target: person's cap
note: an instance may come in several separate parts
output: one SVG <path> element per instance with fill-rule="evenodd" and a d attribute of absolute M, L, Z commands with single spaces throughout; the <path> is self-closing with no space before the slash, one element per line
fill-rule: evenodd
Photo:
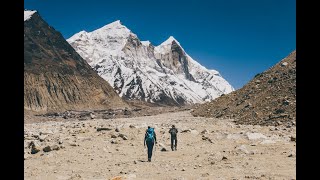
<path fill-rule="evenodd" d="M 151 128 L 149 125 L 148 128 Z"/>
<path fill-rule="evenodd" d="M 172 127 L 175 127 L 175 125 L 172 125 Z"/>

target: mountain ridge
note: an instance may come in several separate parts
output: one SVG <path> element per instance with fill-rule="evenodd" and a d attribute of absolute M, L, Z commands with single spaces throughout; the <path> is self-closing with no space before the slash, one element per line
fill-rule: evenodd
<path fill-rule="evenodd" d="M 154 46 L 150 41 L 140 41 L 137 35 L 130 30 L 119 21 L 116 21 L 90 32 L 86 32 L 82 31 L 73 35 L 67 40 L 70 44 L 98 73 L 102 77 L 110 83 L 121 97 L 129 100 L 136 99 L 154 103 L 177 105 L 181 105 L 199 103 L 213 99 L 223 94 L 227 94 L 235 89 L 218 73 L 208 70 L 190 57 L 184 50 L 178 41 L 172 36 L 158 46 Z"/>

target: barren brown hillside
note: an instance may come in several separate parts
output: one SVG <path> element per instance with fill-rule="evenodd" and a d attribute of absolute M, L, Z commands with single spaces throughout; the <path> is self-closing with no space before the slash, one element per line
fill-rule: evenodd
<path fill-rule="evenodd" d="M 201 105 L 197 105 L 192 113 L 194 116 L 198 116 L 222 118 L 230 118 L 235 119 L 236 123 L 240 124 L 265 125 L 278 125 L 283 124 L 289 126 L 295 125 L 296 119 L 296 51 L 293 51 L 291 54 L 266 71 L 255 76 L 250 82 L 240 89 L 233 92 L 227 95 L 222 96 L 208 103 Z"/>
<path fill-rule="evenodd" d="M 65 40 L 61 34 L 43 20 L 37 12 L 29 19 L 24 22 L 24 107 L 26 113 L 32 113 L 61 112 L 67 110 L 75 110 L 109 108 L 123 108 L 128 106 L 118 95 L 109 84 L 96 73 L 75 51 Z"/>

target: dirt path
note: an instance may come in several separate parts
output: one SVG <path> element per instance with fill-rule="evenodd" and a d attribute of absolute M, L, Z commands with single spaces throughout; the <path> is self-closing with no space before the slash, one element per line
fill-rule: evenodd
<path fill-rule="evenodd" d="M 78 121 L 66 122 L 53 122 L 25 124 L 25 150 L 24 173 L 25 179 L 111 179 L 117 176 L 121 179 L 182 179 L 295 179 L 296 173 L 296 143 L 294 138 L 296 134 L 296 128 L 274 127 L 266 127 L 246 125 L 236 125 L 230 120 L 221 120 L 210 118 L 192 117 L 188 111 L 170 113 L 153 116 L 119 119 Z M 151 162 L 147 162 L 147 153 L 143 146 L 144 132 L 148 125 L 154 126 L 159 140 Z M 173 123 L 179 129 L 178 138 L 178 151 L 170 151 L 170 137 L 168 130 Z M 39 146 L 40 151 L 35 154 L 30 154 L 32 148 L 27 147 L 32 140 L 36 144 L 35 149 Z M 53 150 L 45 153 L 42 149 L 49 145 Z M 100 127 L 110 128 L 110 130 L 96 131 Z M 159 151 L 164 146 L 168 151 Z M 119 132 L 114 131 L 117 127 Z"/>

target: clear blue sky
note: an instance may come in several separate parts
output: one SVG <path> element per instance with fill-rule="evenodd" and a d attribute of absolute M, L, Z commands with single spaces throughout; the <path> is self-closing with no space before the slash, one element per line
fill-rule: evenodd
<path fill-rule="evenodd" d="M 62 33 L 64 37 L 68 38 L 81 30 L 92 31 L 114 21 L 119 20 L 142 40 L 150 40 L 154 45 L 158 45 L 172 35 L 177 39 L 190 56 L 208 69 L 216 69 L 236 89 L 240 88 L 257 74 L 269 68 L 296 49 L 296 0 L 170 0 L 56 0 L 24 0 L 26 9 L 38 10 L 40 14 L 49 24 Z"/>

